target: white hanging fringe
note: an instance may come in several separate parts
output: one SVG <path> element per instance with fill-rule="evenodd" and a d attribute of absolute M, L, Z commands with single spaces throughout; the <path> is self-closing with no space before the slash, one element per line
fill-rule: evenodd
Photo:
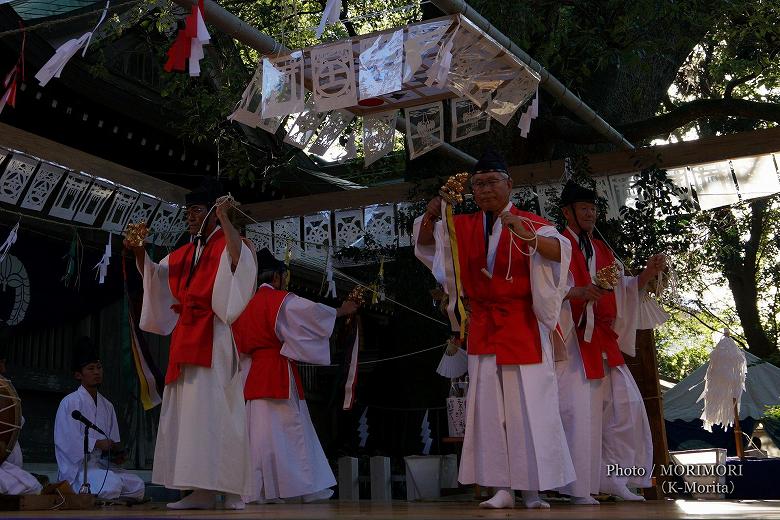
<path fill-rule="evenodd" d="M 320 23 L 316 31 L 315 35 L 317 39 L 321 38 L 323 32 L 327 25 L 334 24 L 338 22 L 340 18 L 340 14 L 342 7 L 341 0 L 328 0 L 325 9 L 324 9 Z"/>
<path fill-rule="evenodd" d="M 518 123 L 518 127 L 521 131 L 521 137 L 527 138 L 529 131 L 530 133 L 531 120 L 538 118 L 539 101 L 538 88 L 531 104 L 521 116 Z"/>
<path fill-rule="evenodd" d="M 103 284 L 105 279 L 107 275 L 107 270 L 110 263 L 110 259 L 112 252 L 112 247 L 111 243 L 112 235 L 110 232 L 108 235 L 108 241 L 105 250 L 104 254 L 101 259 L 99 263 L 93 267 L 97 270 L 96 277 L 99 281 L 99 284 Z"/>
<path fill-rule="evenodd" d="M 431 444 L 432 444 L 430 424 L 428 419 L 429 413 L 428 409 L 426 411 L 421 424 L 421 441 L 423 445 L 422 454 L 427 456 L 430 452 Z"/>
<path fill-rule="evenodd" d="M 19 222 L 17 222 L 11 230 L 8 236 L 5 241 L 0 248 L 0 264 L 4 260 L 12 245 L 16 243 L 18 236 Z"/>
<path fill-rule="evenodd" d="M 334 280 L 333 263 L 333 250 L 331 245 L 329 245 L 328 250 L 328 256 L 326 270 L 326 279 L 328 287 L 325 296 L 337 297 L 336 289 L 336 285 Z"/>
<path fill-rule="evenodd" d="M 712 431 L 712 426 L 719 423 L 725 429 L 734 425 L 735 416 L 734 411 L 734 402 L 736 398 L 737 414 L 739 411 L 741 395 L 745 388 L 745 382 L 747 371 L 747 366 L 744 354 L 737 344 L 727 334 L 716 346 L 710 355 L 709 365 L 705 377 L 705 389 L 697 401 L 704 400 L 704 406 L 701 418 L 703 422 L 703 428 L 708 431 Z"/>
<path fill-rule="evenodd" d="M 368 430 L 367 416 L 367 412 L 368 408 L 366 407 L 363 412 L 359 420 L 358 435 L 360 440 L 359 445 L 360 448 L 364 448 L 366 446 L 366 442 L 369 435 Z"/>

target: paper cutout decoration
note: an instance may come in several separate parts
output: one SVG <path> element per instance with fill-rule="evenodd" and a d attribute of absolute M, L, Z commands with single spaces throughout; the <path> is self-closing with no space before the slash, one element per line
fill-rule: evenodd
<path fill-rule="evenodd" d="M 451 141 L 455 142 L 488 132 L 490 128 L 490 118 L 470 100 L 465 98 L 450 100 L 451 118 Z"/>
<path fill-rule="evenodd" d="M 406 119 L 407 124 L 406 135 L 407 146 L 409 147 L 410 159 L 414 159 L 440 146 L 443 140 L 443 107 L 442 102 L 433 103 L 405 109 Z"/>
<path fill-rule="evenodd" d="M 421 434 L 420 434 L 422 445 L 423 443 L 422 454 L 427 456 L 430 452 L 432 441 L 430 436 L 432 432 L 430 428 L 429 418 L 429 410 L 426 410 L 421 425 Z"/>
<path fill-rule="evenodd" d="M 76 213 L 73 218 L 76 221 L 89 225 L 93 225 L 98 215 L 108 200 L 115 189 L 115 185 L 109 181 L 102 179 L 95 179 L 86 194 Z"/>
<path fill-rule="evenodd" d="M 394 207 L 391 203 L 381 205 L 373 205 L 365 207 L 364 216 L 365 214 L 365 233 L 371 236 L 374 242 L 381 247 L 387 247 L 393 245 L 395 241 L 395 220 Z"/>
<path fill-rule="evenodd" d="M 167 53 L 168 59 L 164 67 L 165 72 L 178 71 L 183 72 L 188 64 L 189 68 L 189 75 L 194 77 L 200 75 L 200 60 L 204 57 L 203 46 L 209 43 L 210 37 L 204 21 L 204 0 L 199 0 L 198 4 L 193 5 L 191 13 L 185 20 L 185 27 L 178 31 L 177 37 Z"/>
<path fill-rule="evenodd" d="M 286 137 L 284 138 L 284 142 L 301 149 L 305 148 L 314 135 L 322 120 L 326 114 L 317 112 L 314 106 L 311 97 L 306 103 L 305 109 L 297 116 L 294 122 L 291 126 Z"/>
<path fill-rule="evenodd" d="M 667 179 L 671 181 L 676 187 L 685 189 L 686 193 L 682 198 L 690 202 L 695 206 L 697 206 L 693 197 L 693 191 L 691 175 L 686 166 L 681 168 L 667 170 Z M 676 205 L 680 205 L 680 198 L 673 196 L 672 199 Z"/>
<path fill-rule="evenodd" d="M 537 196 L 532 185 L 524 185 L 513 188 L 510 193 L 510 201 L 519 208 L 533 213 L 540 214 Z"/>
<path fill-rule="evenodd" d="M 346 162 L 348 160 L 354 159 L 357 155 L 356 137 L 354 132 L 350 132 L 345 136 L 346 142 L 344 146 L 344 153 L 335 159 L 335 162 L 340 163 Z"/>
<path fill-rule="evenodd" d="M 0 179 L 0 201 L 16 205 L 24 189 L 32 177 L 40 161 L 22 154 L 15 153 L 11 158 L 6 167 Z"/>
<path fill-rule="evenodd" d="M 497 91 L 495 96 L 488 104 L 486 111 L 487 114 L 502 124 L 506 126 L 518 109 L 536 94 L 539 82 L 538 78 L 530 73 L 525 73 L 519 75 L 514 79 L 501 86 Z"/>
<path fill-rule="evenodd" d="M 484 108 L 491 99 L 493 92 L 506 81 L 513 79 L 518 75 L 518 68 L 509 66 L 504 60 L 496 59 L 500 49 L 494 45 L 492 39 L 487 38 L 480 32 L 473 32 L 461 29 L 454 35 L 453 57 L 448 76 L 447 88 L 471 100 L 480 108 Z"/>
<path fill-rule="evenodd" d="M 328 245 L 327 251 L 326 270 L 325 274 L 326 276 L 326 288 L 325 296 L 328 297 L 337 298 L 336 284 L 334 278 L 334 263 L 333 250 L 331 245 Z"/>
<path fill-rule="evenodd" d="M 308 255 L 323 259 L 327 257 L 328 248 L 331 244 L 330 221 L 330 211 L 322 211 L 311 215 L 307 215 L 303 217 L 304 233 L 304 250 Z"/>
<path fill-rule="evenodd" d="M 267 58 L 263 58 L 261 105 L 261 114 L 264 119 L 276 117 L 282 117 L 295 113 L 299 113 L 304 110 L 303 59 L 302 51 L 296 51 L 285 57 L 277 58 L 272 61 Z"/>
<path fill-rule="evenodd" d="M 454 40 L 457 33 L 457 27 L 455 30 L 443 44 L 440 48 L 427 72 L 425 81 L 425 85 L 430 87 L 435 85 L 442 89 L 447 87 L 448 77 L 451 70 L 453 59 L 453 52 Z"/>
<path fill-rule="evenodd" d="M 317 111 L 321 112 L 353 106 L 357 104 L 356 80 L 352 47 L 352 41 L 347 41 L 330 45 L 313 47 L 310 51 L 312 78 L 312 90 L 314 101 Z"/>
<path fill-rule="evenodd" d="M 611 192 L 614 197 L 616 207 L 621 210 L 624 206 L 631 209 L 636 209 L 636 202 L 641 199 L 637 188 L 633 186 L 638 181 L 638 176 L 634 173 L 628 173 L 626 174 L 614 175 L 609 177 Z"/>
<path fill-rule="evenodd" d="M 291 258 L 295 258 L 299 257 L 301 252 L 300 237 L 300 217 L 291 217 L 289 218 L 276 220 L 273 222 L 274 242 L 274 255 L 278 258 L 284 258 L 289 248 L 291 252 Z"/>
<path fill-rule="evenodd" d="M 732 166 L 737 179 L 740 194 L 743 199 L 747 200 L 755 198 L 768 196 L 780 192 L 780 180 L 778 180 L 778 174 L 772 154 L 758 157 L 754 157 L 732 160 Z"/>
<path fill-rule="evenodd" d="M 272 222 L 261 222 L 246 225 L 246 237 L 254 244 L 256 252 L 266 248 L 270 251 L 273 251 L 273 243 Z"/>
<path fill-rule="evenodd" d="M 394 143 L 397 114 L 396 110 L 391 111 L 366 114 L 363 119 L 363 141 L 365 166 L 368 166 L 392 151 Z"/>
<path fill-rule="evenodd" d="M 559 182 L 554 183 L 540 184 L 536 186 L 537 197 L 541 216 L 549 220 L 552 220 L 552 208 L 554 205 L 554 199 L 560 196 L 560 194 L 562 187 Z"/>
<path fill-rule="evenodd" d="M 35 76 L 41 87 L 46 86 L 53 77 L 59 78 L 65 66 L 68 62 L 78 51 L 83 49 L 82 56 L 85 56 L 93 35 L 97 30 L 104 20 L 107 14 L 110 2 L 111 1 L 107 1 L 98 22 L 92 31 L 85 33 L 80 37 L 69 40 L 57 48 L 54 55 L 47 61 Z"/>
<path fill-rule="evenodd" d="M 358 243 L 362 238 L 364 234 L 363 225 L 363 211 L 360 209 L 351 209 L 347 210 L 339 210 L 334 212 L 336 246 L 340 249 L 344 247 L 357 247 L 363 243 Z"/>
<path fill-rule="evenodd" d="M 689 167 L 695 184 L 697 197 L 702 211 L 733 204 L 739 201 L 736 185 L 732 177 L 729 161 L 721 161 Z"/>
<path fill-rule="evenodd" d="M 340 19 L 340 14 L 342 7 L 341 0 L 328 0 L 328 1 L 322 14 L 321 20 L 315 34 L 317 39 L 321 38 L 323 32 L 326 26 L 337 23 Z"/>
<path fill-rule="evenodd" d="M 607 204 L 606 215 L 604 216 L 608 219 L 618 219 L 620 216 L 619 210 L 620 208 L 617 203 L 615 196 L 612 192 L 612 188 L 608 176 L 595 177 L 596 184 L 595 189 L 598 196 L 606 200 Z"/>
<path fill-rule="evenodd" d="M 147 223 L 150 234 L 151 241 L 156 245 L 161 245 L 168 239 L 167 234 L 173 225 L 176 217 L 179 213 L 180 208 L 178 205 L 166 202 L 161 202 L 155 215 L 153 220 L 149 223 Z"/>
<path fill-rule="evenodd" d="M 401 90 L 402 86 L 403 64 L 403 29 L 389 33 L 370 38 L 361 38 L 360 43 L 359 72 L 359 96 L 361 100 L 366 99 Z"/>
<path fill-rule="evenodd" d="M 256 69 L 252 78 L 243 92 L 242 97 L 233 113 L 228 118 L 227 120 L 236 121 L 252 128 L 260 128 L 270 133 L 275 134 L 282 122 L 283 117 L 279 116 L 263 119 L 261 113 L 262 105 L 261 101 L 262 85 L 262 61 Z"/>
<path fill-rule="evenodd" d="M 442 20 L 424 24 L 409 26 L 407 34 L 407 38 L 404 44 L 404 50 L 405 56 L 404 65 L 403 82 L 409 82 L 419 70 L 424 61 L 430 60 L 437 51 L 437 45 L 451 25 L 451 20 Z"/>
<path fill-rule="evenodd" d="M 124 231 L 126 222 L 135 202 L 139 198 L 139 193 L 126 187 L 119 186 L 115 192 L 113 200 L 101 227 L 103 230 L 116 233 L 121 233 Z"/>
<path fill-rule="evenodd" d="M 142 193 L 140 194 L 128 216 L 126 223 L 134 223 L 136 224 L 140 222 L 150 223 L 152 217 L 160 202 L 160 200 L 150 195 Z M 147 242 L 151 240 L 151 237 L 147 237 Z"/>
<path fill-rule="evenodd" d="M 51 163 L 41 162 L 39 167 L 21 204 L 22 208 L 38 211 L 42 210 L 45 204 L 59 182 L 66 172 L 65 168 Z"/>
<path fill-rule="evenodd" d="M 406 202 L 397 203 L 396 212 L 397 210 L 398 234 L 398 247 L 407 247 L 413 244 L 412 228 L 410 223 L 419 212 L 420 211 L 415 211 L 415 207 L 413 204 Z M 404 220 L 405 221 L 410 224 L 407 225 L 403 225 Z"/>
<path fill-rule="evenodd" d="M 89 185 L 92 183 L 92 178 L 84 173 L 73 172 L 69 172 L 61 189 L 49 213 L 49 215 L 66 220 L 71 220 L 74 216 L 88 190 Z"/>
<path fill-rule="evenodd" d="M 187 230 L 188 226 L 186 218 L 186 211 L 184 207 L 180 207 L 179 212 L 176 217 L 173 218 L 173 222 L 167 232 L 163 234 L 160 245 L 167 247 L 171 247 L 176 245 L 181 237 Z"/>
<path fill-rule="evenodd" d="M 312 144 L 309 150 L 310 153 L 321 156 L 325 154 L 330 147 L 334 143 L 355 117 L 353 113 L 343 110 L 335 110 L 328 115 L 315 140 Z"/>

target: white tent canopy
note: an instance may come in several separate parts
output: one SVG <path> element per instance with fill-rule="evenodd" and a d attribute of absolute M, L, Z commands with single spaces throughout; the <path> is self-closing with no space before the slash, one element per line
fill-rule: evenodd
<path fill-rule="evenodd" d="M 744 351 L 748 369 L 745 385 L 745 390 L 742 395 L 739 418 L 744 419 L 750 417 L 754 419 L 759 419 L 764 416 L 766 406 L 780 405 L 780 368 L 773 365 L 749 353 Z M 690 421 L 701 418 L 704 400 L 697 402 L 704 388 L 703 380 L 709 365 L 709 360 L 664 394 L 664 418 L 669 421 L 679 420 Z"/>

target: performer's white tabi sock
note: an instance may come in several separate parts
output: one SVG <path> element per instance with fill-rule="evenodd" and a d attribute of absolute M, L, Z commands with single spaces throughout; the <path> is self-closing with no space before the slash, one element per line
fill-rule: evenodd
<path fill-rule="evenodd" d="M 630 491 L 624 484 L 613 483 L 610 485 L 606 486 L 606 489 L 601 489 L 602 492 L 622 499 L 628 501 L 645 501 L 645 498 Z"/>
<path fill-rule="evenodd" d="M 539 497 L 539 492 L 536 490 L 525 490 L 521 492 L 523 499 L 524 504 L 526 508 L 531 509 L 550 509 L 550 504 Z"/>
<path fill-rule="evenodd" d="M 194 509 L 211 509 L 215 507 L 216 492 L 210 490 L 196 489 L 188 496 L 176 502 L 170 503 L 167 504 L 167 508 L 179 510 Z"/>
<path fill-rule="evenodd" d="M 573 505 L 599 505 L 599 501 L 591 496 L 580 497 L 570 496 L 570 503 Z"/>
<path fill-rule="evenodd" d="M 333 489 L 327 488 L 326 489 L 313 493 L 305 495 L 302 498 L 303 503 L 311 503 L 319 501 L 324 501 L 330 499 L 334 493 Z"/>
<path fill-rule="evenodd" d="M 496 509 L 509 508 L 514 508 L 515 502 L 514 491 L 508 488 L 500 488 L 492 498 L 479 504 L 479 507 L 484 508 L 492 508 Z"/>
<path fill-rule="evenodd" d="M 245 509 L 245 503 L 239 495 L 235 494 L 225 494 L 224 501 L 224 508 L 234 510 L 241 510 Z"/>

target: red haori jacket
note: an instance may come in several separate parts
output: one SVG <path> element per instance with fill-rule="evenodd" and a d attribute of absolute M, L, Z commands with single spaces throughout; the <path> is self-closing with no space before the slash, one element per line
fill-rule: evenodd
<path fill-rule="evenodd" d="M 485 227 L 482 210 L 475 213 L 456 216 L 454 220 L 458 243 L 460 268 L 463 290 L 468 299 L 470 310 L 467 347 L 469 354 L 495 354 L 497 364 L 502 365 L 541 363 L 542 359 L 541 341 L 538 323 L 532 307 L 533 302 L 530 281 L 530 263 L 528 257 L 516 250 L 512 254 L 511 274 L 513 281 L 506 280 L 509 257 L 510 233 L 506 228 L 502 228 L 497 250 L 492 279 L 487 277 L 481 270 L 488 268 L 485 250 Z M 535 228 L 551 225 L 548 221 L 534 214 L 519 210 L 512 205 L 510 210 L 513 214 L 526 217 L 535 223 Z M 516 238 L 514 243 L 527 252 L 526 242 Z"/>
<path fill-rule="evenodd" d="M 239 352 L 252 356 L 251 367 L 245 383 L 244 396 L 246 400 L 270 398 L 271 399 L 289 399 L 289 370 L 292 370 L 299 398 L 304 400 L 304 393 L 296 362 L 287 358 L 281 354 L 282 342 L 276 335 L 276 321 L 283 302 L 290 293 L 265 286 L 261 286 L 238 319 L 232 325 L 234 338 Z"/>
<path fill-rule="evenodd" d="M 170 253 L 168 278 L 170 290 L 179 303 L 171 307 L 180 316 L 171 337 L 168 367 L 164 383 L 168 384 L 180 377 L 180 364 L 189 364 L 211 368 L 213 343 L 214 315 L 212 307 L 212 293 L 220 259 L 226 245 L 224 234 L 220 227 L 206 242 L 191 280 L 187 284 L 195 248 L 194 243 L 187 244 Z"/>
<path fill-rule="evenodd" d="M 580 325 L 586 305 L 585 300 L 570 300 L 573 321 L 577 332 L 580 351 L 587 379 L 598 379 L 603 378 L 605 374 L 603 361 L 605 352 L 608 366 L 613 367 L 626 363 L 618 346 L 618 336 L 613 329 L 613 325 L 617 316 L 617 306 L 614 292 L 610 292 L 597 300 L 594 305 L 594 328 L 591 343 L 584 340 L 585 327 Z M 572 256 L 570 268 L 576 287 L 591 285 L 592 281 L 585 256 L 579 246 L 579 240 L 568 228 L 563 234 L 568 238 L 572 245 Z M 596 263 L 596 271 L 614 263 L 615 259 L 613 253 L 603 241 L 591 237 Z"/>

